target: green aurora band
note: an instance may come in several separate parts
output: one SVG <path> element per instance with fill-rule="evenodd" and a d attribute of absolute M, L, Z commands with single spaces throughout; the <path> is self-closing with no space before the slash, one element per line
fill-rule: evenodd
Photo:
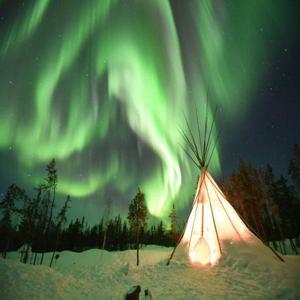
<path fill-rule="evenodd" d="M 280 7 L 271 8 L 271 1 L 239 1 L 227 2 L 207 0 L 189 1 L 189 5 L 161 0 L 141 1 L 86 0 L 58 1 L 41 0 L 32 2 L 5 28 L 0 28 L 0 120 L 0 151 L 4 152 L 13 149 L 16 160 L 22 170 L 28 170 L 19 175 L 30 186 L 37 184 L 41 174 L 41 168 L 53 157 L 58 160 L 59 176 L 58 193 L 80 198 L 81 202 L 104 198 L 106 186 L 111 186 L 128 201 L 133 195 L 139 185 L 146 194 L 147 205 L 151 214 L 157 217 L 166 218 L 174 200 L 180 209 L 191 201 L 197 172 L 179 147 L 184 144 L 179 128 L 185 129 L 184 113 L 195 129 L 195 106 L 199 109 L 202 119 L 205 109 L 207 92 L 210 100 L 209 118 L 216 104 L 222 110 L 222 118 L 236 124 L 249 107 L 251 94 L 255 88 L 263 71 L 261 62 L 268 52 L 264 43 L 265 36 L 272 34 L 272 19 L 281 17 Z M 212 167 L 215 173 L 220 171 L 220 147 L 213 154 Z M 181 19 L 176 5 L 186 12 L 187 17 Z M 185 26 L 189 28 L 189 34 L 185 36 Z M 217 137 L 214 130 L 213 141 Z"/>

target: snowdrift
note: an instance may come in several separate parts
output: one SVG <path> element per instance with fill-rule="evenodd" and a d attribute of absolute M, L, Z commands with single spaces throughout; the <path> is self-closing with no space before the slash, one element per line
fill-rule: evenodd
<path fill-rule="evenodd" d="M 134 250 L 118 252 L 111 252 L 95 249 L 79 253 L 63 251 L 52 269 L 46 266 L 51 258 L 51 253 L 46 254 L 44 266 L 25 265 L 18 262 L 18 252 L 8 254 L 8 259 L 0 259 L 0 299 L 110 299 L 122 299 L 131 286 L 139 284 L 142 288 L 142 294 L 147 287 L 156 299 L 267 299 L 300 299 L 300 257 L 294 256 L 284 256 L 285 264 L 271 255 L 257 252 L 257 248 L 253 249 L 237 244 L 230 252 L 225 255 L 215 267 L 196 267 L 186 262 L 175 260 L 167 267 L 166 262 L 172 250 L 171 248 L 152 246 L 147 247 L 141 250 L 141 266 L 135 267 L 136 254 Z"/>

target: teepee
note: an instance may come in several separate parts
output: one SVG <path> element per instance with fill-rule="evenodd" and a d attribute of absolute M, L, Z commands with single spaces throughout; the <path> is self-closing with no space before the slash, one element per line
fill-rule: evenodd
<path fill-rule="evenodd" d="M 210 149 L 211 142 L 210 139 L 214 124 L 215 114 L 209 130 L 207 126 L 207 111 L 206 116 L 204 130 L 204 136 L 202 144 L 201 143 L 199 122 L 197 117 L 199 140 L 198 146 L 187 121 L 188 132 L 189 134 L 182 132 L 184 138 L 192 153 L 184 149 L 186 153 L 196 165 L 200 171 L 196 192 L 191 211 L 188 218 L 183 232 L 176 247 L 174 249 L 168 262 L 168 265 L 173 257 L 188 259 L 192 264 L 213 265 L 217 263 L 223 254 L 228 254 L 230 246 L 240 243 L 244 243 L 250 247 L 255 247 L 259 251 L 263 250 L 269 253 L 273 252 L 280 260 L 284 260 L 279 255 L 259 239 L 246 225 L 235 210 L 230 204 L 210 174 L 208 168 L 215 146 Z"/>

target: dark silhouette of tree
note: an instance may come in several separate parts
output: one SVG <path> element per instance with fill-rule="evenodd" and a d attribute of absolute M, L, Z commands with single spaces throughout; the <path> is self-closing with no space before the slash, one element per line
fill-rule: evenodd
<path fill-rule="evenodd" d="M 242 218 L 253 228 L 258 235 L 260 237 L 265 241 L 267 240 L 262 217 L 263 207 L 265 194 L 264 193 L 264 186 L 260 176 L 260 172 L 254 168 L 249 164 L 245 163 L 244 161 L 240 161 L 239 166 L 238 172 L 233 173 L 230 179 L 230 184 L 227 183 L 226 189 L 227 194 L 229 202 L 237 209 Z M 227 186 L 231 184 L 231 187 Z"/>
<path fill-rule="evenodd" d="M 69 249 L 75 251 L 80 251 L 82 248 L 83 233 L 82 222 L 77 218 L 76 217 L 75 222 L 71 221 L 66 231 L 66 239 L 67 249 Z"/>
<path fill-rule="evenodd" d="M 31 247 L 33 240 L 34 225 L 35 209 L 35 201 L 27 197 L 24 197 L 24 207 L 19 212 L 21 215 L 21 222 L 19 226 L 19 233 L 22 238 L 22 245 L 24 245 L 23 253 L 21 253 L 21 257 L 20 261 L 26 264 L 28 259 L 29 251 Z"/>
<path fill-rule="evenodd" d="M 21 188 L 14 184 L 8 187 L 8 190 L 0 204 L 0 208 L 3 216 L 0 222 L 0 228 L 1 236 L 3 236 L 2 245 L 3 243 L 2 250 L 2 255 L 5 259 L 7 251 L 10 249 L 10 244 L 14 231 L 12 223 L 12 219 L 13 215 L 19 216 L 25 208 L 29 199 L 25 192 L 25 190 Z"/>
<path fill-rule="evenodd" d="M 143 193 L 138 188 L 138 192 L 131 202 L 129 206 L 128 219 L 130 227 L 130 231 L 131 233 L 135 238 L 137 253 L 137 267 L 139 264 L 139 255 L 140 237 L 141 229 L 146 227 L 147 223 L 147 209 L 145 203 L 145 197 Z"/>
<path fill-rule="evenodd" d="M 46 183 L 47 188 L 49 192 L 49 198 L 51 198 L 50 202 L 51 202 L 50 206 L 49 217 L 47 226 L 46 231 L 46 235 L 47 235 L 51 225 L 52 221 L 53 214 L 53 210 L 55 206 L 55 200 L 57 184 L 57 175 L 56 164 L 55 159 L 52 159 L 46 167 L 47 174 Z"/>
<path fill-rule="evenodd" d="M 1 211 L 3 216 L 0 223 L 0 233 L 2 245 L 1 244 L 2 252 L 2 257 L 5 258 L 10 246 L 10 239 L 12 235 L 13 231 L 12 220 L 12 215 L 15 209 L 15 202 L 14 204 L 15 199 L 13 195 L 13 191 L 15 187 L 15 185 L 11 185 L 9 188 L 0 204 Z"/>
<path fill-rule="evenodd" d="M 105 249 L 106 246 L 107 234 L 110 218 L 111 212 L 112 201 L 110 198 L 106 200 L 106 206 L 104 212 L 103 219 L 102 217 L 103 232 L 103 236 L 102 249 Z"/>
<path fill-rule="evenodd" d="M 99 247 L 100 233 L 100 225 L 98 224 L 96 224 L 90 228 L 89 229 L 89 230 L 85 232 L 87 236 L 86 237 L 85 242 L 85 246 L 87 246 L 89 248 L 101 248 Z"/>
<path fill-rule="evenodd" d="M 165 230 L 164 225 L 162 220 L 157 227 L 156 236 L 156 243 L 159 245 L 164 245 L 165 243 Z"/>
<path fill-rule="evenodd" d="M 50 191 L 47 185 L 43 184 L 41 185 L 42 189 L 42 197 L 39 215 L 39 226 L 38 224 L 39 232 L 39 251 L 41 251 L 41 255 L 40 264 L 44 263 L 43 262 L 44 257 L 44 253 L 46 250 L 46 246 L 49 228 L 50 227 L 49 214 L 51 204 Z"/>
<path fill-rule="evenodd" d="M 156 242 L 156 227 L 155 225 L 151 225 L 150 229 L 146 232 L 147 240 L 147 244 L 155 244 Z"/>
<path fill-rule="evenodd" d="M 104 224 L 103 215 L 99 223 L 99 227 L 98 231 L 99 233 L 98 237 L 97 248 L 102 249 L 104 248 L 102 248 L 103 244 L 104 232 L 104 227 L 103 222 Z"/>
<path fill-rule="evenodd" d="M 122 225 L 122 220 L 120 214 L 113 219 L 109 220 L 107 228 L 107 234 L 106 249 L 111 251 L 112 250 L 120 250 L 121 246 Z"/>
<path fill-rule="evenodd" d="M 121 245 L 120 250 L 124 250 L 128 249 L 129 239 L 129 233 L 128 226 L 126 220 L 123 222 L 121 238 Z"/>
<path fill-rule="evenodd" d="M 270 165 L 268 165 L 262 170 L 261 174 L 262 180 L 265 185 L 264 212 L 263 216 L 265 219 L 266 229 L 268 232 L 267 236 L 269 241 L 270 239 L 274 248 L 278 251 L 278 247 L 276 241 L 282 241 L 284 238 L 283 234 L 282 225 L 281 227 L 282 221 L 280 215 L 278 203 L 276 203 L 277 193 L 278 191 L 276 186 L 277 186 L 274 174 L 272 169 Z M 279 242 L 280 252 L 284 253 L 284 246 L 283 242 Z"/>
<path fill-rule="evenodd" d="M 47 250 L 50 239 L 50 231 L 56 232 L 50 227 L 54 225 L 53 218 L 53 210 L 55 206 L 55 202 L 57 183 L 58 179 L 57 178 L 56 162 L 53 158 L 46 167 L 47 175 L 47 179 L 46 177 L 45 182 L 42 186 L 43 188 L 43 196 L 41 216 L 41 249 L 42 253 L 41 255 L 40 264 L 44 263 L 43 262 L 44 256 L 44 252 Z"/>
<path fill-rule="evenodd" d="M 43 188 L 43 185 L 39 185 L 38 187 L 33 189 L 36 191 L 36 195 L 33 200 L 34 201 L 33 208 L 33 222 L 32 241 L 32 251 L 35 251 L 33 264 L 35 265 L 36 264 L 37 256 L 37 251 L 40 247 L 39 243 L 40 243 L 39 237 L 40 238 L 39 232 L 40 233 L 41 232 L 39 228 L 39 224 L 41 224 L 40 220 L 41 214 L 40 215 L 41 207 L 40 209 L 41 204 Z"/>
<path fill-rule="evenodd" d="M 282 176 L 275 182 L 274 189 L 274 201 L 278 206 L 280 219 L 279 220 L 280 224 L 280 228 L 282 237 L 289 239 L 292 249 L 297 252 L 297 250 L 292 239 L 298 237 L 300 233 L 300 211 L 299 200 L 293 187 L 288 185 L 287 179 Z M 283 245 L 283 251 L 286 255 L 285 245 Z"/>
<path fill-rule="evenodd" d="M 299 191 L 300 189 L 300 146 L 296 144 L 295 143 L 293 150 L 293 156 L 289 163 L 289 165 L 288 172 L 291 177 Z"/>
<path fill-rule="evenodd" d="M 115 251 L 116 250 L 120 250 L 121 246 L 121 242 L 122 228 L 122 220 L 120 215 L 119 215 L 115 218 L 114 223 L 114 239 L 113 243 Z"/>
<path fill-rule="evenodd" d="M 175 246 L 178 239 L 178 233 L 177 229 L 178 225 L 177 213 L 176 215 L 175 205 L 173 204 L 171 212 L 169 216 L 171 223 L 170 234 L 170 238 L 172 246 Z"/>
<path fill-rule="evenodd" d="M 47 172 L 47 177 L 46 181 L 49 189 L 52 194 L 52 198 L 50 212 L 50 216 L 49 221 L 51 222 L 52 219 L 53 209 L 55 205 L 55 197 L 57 185 L 57 176 L 56 163 L 55 159 L 52 159 L 49 163 L 46 168 Z"/>
<path fill-rule="evenodd" d="M 297 248 L 293 241 L 293 237 L 297 242 L 300 229 L 299 223 L 300 217 L 299 200 L 295 188 L 287 183 L 289 182 L 282 176 L 278 179 L 275 178 L 272 168 L 268 165 L 262 169 L 256 169 L 249 164 L 241 161 L 239 165 L 239 170 L 223 181 L 222 188 L 228 200 L 237 210 L 241 216 L 255 231 L 265 242 L 272 241 L 274 248 L 285 254 L 286 252 L 285 245 L 283 241 L 286 237 L 290 240 L 291 248 L 297 253 Z M 276 241 L 279 241 L 279 250 Z"/>

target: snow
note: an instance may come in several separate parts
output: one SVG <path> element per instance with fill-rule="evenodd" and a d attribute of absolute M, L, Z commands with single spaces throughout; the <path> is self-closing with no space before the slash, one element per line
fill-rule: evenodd
<path fill-rule="evenodd" d="M 94 249 L 79 253 L 68 251 L 63 251 L 52 269 L 48 267 L 52 253 L 46 253 L 43 267 L 19 263 L 19 253 L 15 252 L 9 253 L 7 259 L 0 259 L 0 299 L 124 299 L 124 295 L 133 286 L 138 284 L 142 287 L 141 299 L 144 299 L 144 290 L 149 289 L 154 299 L 282 299 L 300 299 L 300 256 L 284 255 L 285 264 L 280 261 L 271 253 L 262 249 L 258 252 L 257 248 L 239 244 L 230 248 L 230 253 L 226 253 L 217 265 L 213 267 L 196 267 L 185 261 L 175 260 L 167 267 L 165 262 L 173 249 L 151 245 L 140 250 L 140 267 L 135 266 L 136 250 L 109 252 L 102 250 Z"/>

